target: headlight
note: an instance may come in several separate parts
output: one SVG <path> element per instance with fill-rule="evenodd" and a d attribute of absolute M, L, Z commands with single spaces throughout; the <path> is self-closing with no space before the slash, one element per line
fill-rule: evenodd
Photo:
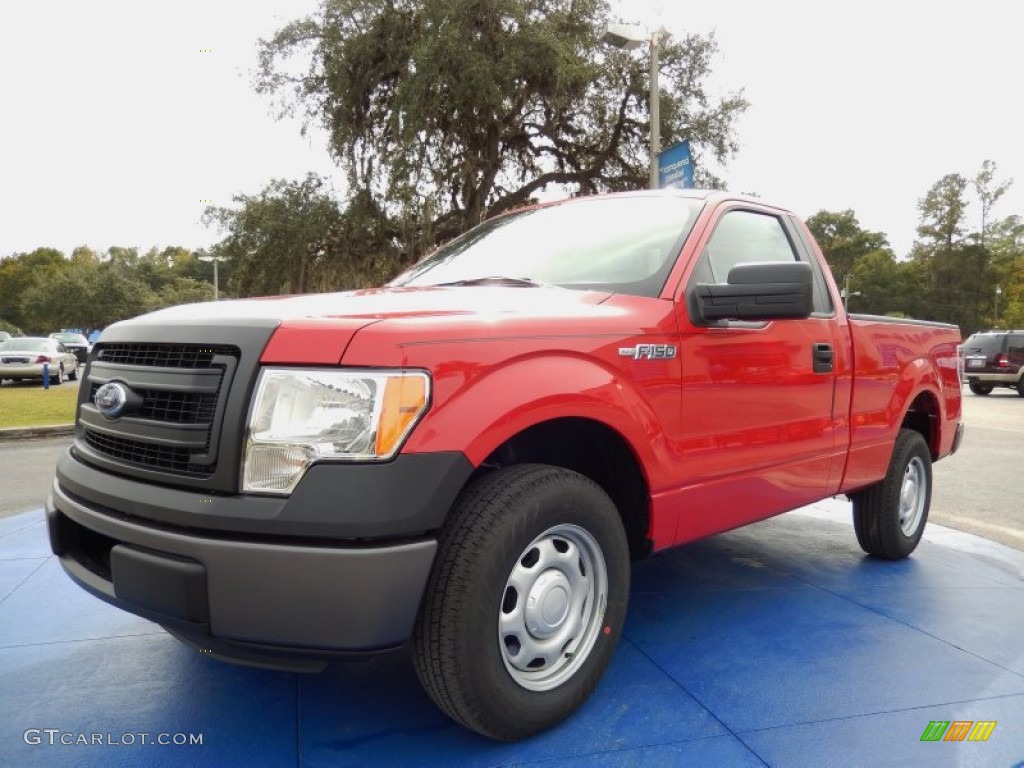
<path fill-rule="evenodd" d="M 428 405 L 430 379 L 426 373 L 418 371 L 376 371 L 267 368 L 261 372 L 248 424 L 243 469 L 243 492 L 287 493 L 292 491 L 310 465 L 320 459 L 379 460 L 392 458 Z"/>

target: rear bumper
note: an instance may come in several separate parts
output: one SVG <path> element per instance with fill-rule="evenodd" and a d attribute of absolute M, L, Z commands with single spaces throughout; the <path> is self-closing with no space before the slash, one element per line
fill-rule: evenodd
<path fill-rule="evenodd" d="M 41 379 L 43 376 L 43 364 L 35 364 L 13 365 L 8 364 L 0 368 L 0 379 Z M 50 363 L 49 371 L 52 376 L 56 370 L 54 365 Z"/>
<path fill-rule="evenodd" d="M 1020 371 L 1013 373 L 977 373 L 968 371 L 965 375 L 968 383 L 992 384 L 1001 385 L 1016 385 L 1020 383 L 1024 375 L 1024 371 Z"/>

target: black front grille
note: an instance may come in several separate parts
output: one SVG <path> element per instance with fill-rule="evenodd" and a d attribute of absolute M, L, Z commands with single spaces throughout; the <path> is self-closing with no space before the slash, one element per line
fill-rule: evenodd
<path fill-rule="evenodd" d="M 210 346 L 187 344 L 123 344 L 114 343 L 101 345 L 96 359 L 113 364 L 148 366 L 152 367 L 204 369 L 213 367 L 215 358 L 219 355 L 238 356 L 237 348 L 222 345 Z"/>
<path fill-rule="evenodd" d="M 151 420 L 183 424 L 192 424 L 210 422 L 214 419 L 219 394 L 209 394 L 182 392 L 173 392 L 150 389 L 135 389 L 136 393 L 143 397 L 143 405 L 134 415 Z M 89 401 L 94 401 L 96 391 L 100 385 L 93 383 L 90 390 Z"/>
<path fill-rule="evenodd" d="M 162 471 L 179 476 L 208 477 L 216 473 L 218 439 L 223 410 L 222 395 L 228 388 L 241 351 L 235 346 L 174 343 L 118 343 L 99 343 L 89 370 L 87 387 L 79 420 L 85 445 L 96 456 L 123 467 Z M 121 416 L 111 419 L 102 416 L 94 405 L 96 392 L 103 384 L 118 382 L 132 392 L 134 404 Z"/>
<path fill-rule="evenodd" d="M 92 449 L 111 458 L 133 464 L 175 472 L 194 474 L 209 474 L 212 470 L 212 466 L 195 464 L 191 460 L 191 450 L 164 446 L 102 434 L 87 428 L 84 433 L 86 442 Z"/>

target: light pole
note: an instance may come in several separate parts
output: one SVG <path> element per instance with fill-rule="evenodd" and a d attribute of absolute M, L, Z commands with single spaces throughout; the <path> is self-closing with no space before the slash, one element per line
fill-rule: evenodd
<path fill-rule="evenodd" d="M 861 292 L 857 291 L 852 292 L 849 290 L 851 278 L 851 274 L 847 274 L 844 279 L 844 286 L 840 293 L 843 300 L 844 310 L 848 311 L 848 301 L 850 296 L 857 296 L 861 295 Z"/>
<path fill-rule="evenodd" d="M 218 267 L 219 257 L 214 255 L 202 256 L 203 255 L 197 257 L 200 261 L 209 262 L 213 261 L 214 269 L 214 300 L 219 301 L 219 284 Z"/>
<path fill-rule="evenodd" d="M 614 47 L 626 50 L 634 50 L 646 43 L 649 45 L 650 69 L 650 152 L 649 185 L 651 189 L 657 189 L 659 185 L 658 155 L 660 151 L 660 101 L 658 45 L 664 33 L 662 29 L 649 32 L 642 26 L 634 24 L 613 23 L 608 25 L 601 41 Z"/>
<path fill-rule="evenodd" d="M 995 288 L 994 318 L 994 326 L 998 329 L 999 322 L 998 318 L 999 302 L 999 298 L 1001 294 L 1001 285 L 997 284 Z"/>

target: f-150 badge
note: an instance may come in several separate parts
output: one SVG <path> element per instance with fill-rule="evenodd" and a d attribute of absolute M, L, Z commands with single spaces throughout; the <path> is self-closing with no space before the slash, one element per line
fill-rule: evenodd
<path fill-rule="evenodd" d="M 619 356 L 631 358 L 635 360 L 646 359 L 672 359 L 676 357 L 677 349 L 676 345 L 660 344 L 639 344 L 633 347 L 625 347 L 619 348 L 618 352 Z"/>

